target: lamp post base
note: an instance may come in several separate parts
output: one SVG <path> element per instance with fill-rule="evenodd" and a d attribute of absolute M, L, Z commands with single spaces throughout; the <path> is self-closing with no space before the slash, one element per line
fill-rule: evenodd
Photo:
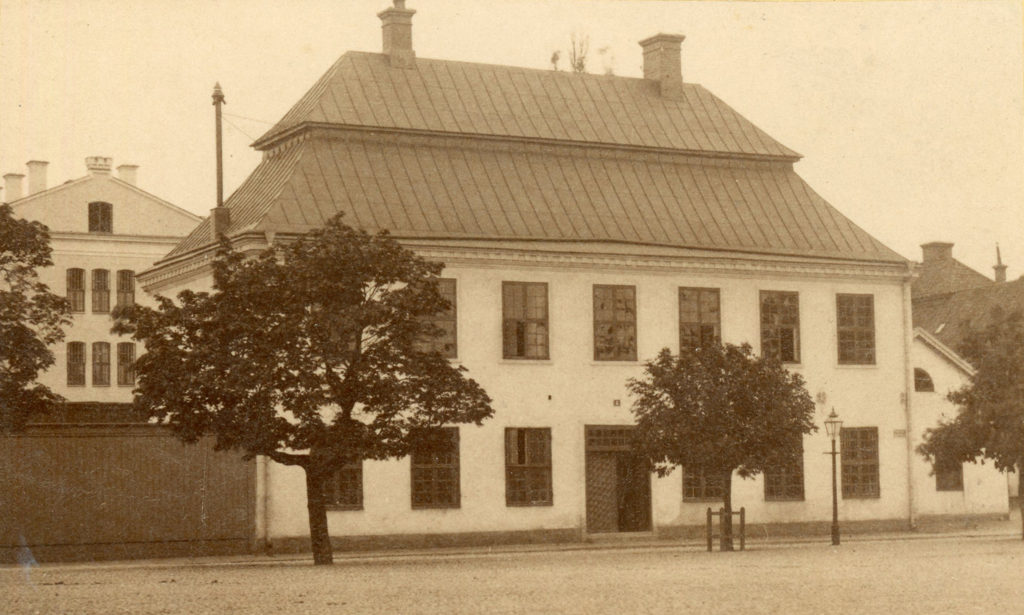
<path fill-rule="evenodd" d="M 833 523 L 831 527 L 831 537 L 832 545 L 836 546 L 840 545 L 840 533 L 838 524 Z"/>

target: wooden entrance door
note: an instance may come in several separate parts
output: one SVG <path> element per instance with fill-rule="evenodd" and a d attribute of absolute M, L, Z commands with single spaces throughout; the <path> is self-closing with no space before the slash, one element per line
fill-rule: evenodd
<path fill-rule="evenodd" d="M 631 454 L 629 442 L 631 426 L 586 426 L 586 491 L 587 531 L 592 532 L 622 532 L 647 531 L 651 529 L 650 496 L 650 476 L 641 461 Z"/>

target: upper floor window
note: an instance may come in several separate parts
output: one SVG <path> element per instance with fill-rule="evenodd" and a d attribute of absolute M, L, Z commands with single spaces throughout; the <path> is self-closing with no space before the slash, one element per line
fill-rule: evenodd
<path fill-rule="evenodd" d="M 67 384 L 70 386 L 84 386 L 86 378 L 85 366 L 86 360 L 85 356 L 86 352 L 86 345 L 82 342 L 69 342 L 67 345 Z"/>
<path fill-rule="evenodd" d="M 713 288 L 679 288 L 679 339 L 680 349 L 701 347 L 717 343 L 721 338 L 720 321 L 720 302 L 719 289 Z"/>
<path fill-rule="evenodd" d="M 879 460 L 878 427 L 865 427 L 853 428 L 841 427 L 842 492 L 843 498 L 880 498 Z"/>
<path fill-rule="evenodd" d="M 117 307 L 126 307 L 134 304 L 135 288 L 134 272 L 131 270 L 119 270 L 117 273 Z"/>
<path fill-rule="evenodd" d="M 106 233 L 112 233 L 112 204 L 104 202 L 91 202 L 88 206 L 88 214 L 89 232 Z"/>
<path fill-rule="evenodd" d="M 459 508 L 460 502 L 459 432 L 457 427 L 440 428 L 439 440 L 433 443 L 429 451 L 414 450 L 410 458 L 411 472 L 411 499 L 413 508 Z"/>
<path fill-rule="evenodd" d="M 507 359 L 549 359 L 548 341 L 549 321 L 546 283 L 502 282 L 503 317 L 503 357 Z"/>
<path fill-rule="evenodd" d="M 800 362 L 799 313 L 798 293 L 779 291 L 761 291 L 760 297 L 761 344 L 762 356 L 774 358 L 782 362 L 795 363 Z"/>
<path fill-rule="evenodd" d="M 94 342 L 92 345 L 93 360 L 92 365 L 92 382 L 93 386 L 110 386 L 110 344 L 106 342 Z"/>
<path fill-rule="evenodd" d="M 635 286 L 593 285 L 594 341 L 594 360 L 614 360 L 635 361 L 637 357 L 637 316 Z"/>
<path fill-rule="evenodd" d="M 838 363 L 843 364 L 875 364 L 875 341 L 873 296 L 860 294 L 837 294 L 837 323 Z"/>
<path fill-rule="evenodd" d="M 96 269 L 92 271 L 92 311 L 95 313 L 105 313 L 110 311 L 109 271 L 104 269 Z"/>
<path fill-rule="evenodd" d="M 78 268 L 67 269 L 66 275 L 67 297 L 72 312 L 85 312 L 85 270 Z"/>
<path fill-rule="evenodd" d="M 135 385 L 135 380 L 134 364 L 135 358 L 135 344 L 130 342 L 117 343 L 117 373 L 118 385 Z"/>
<path fill-rule="evenodd" d="M 533 506 L 552 505 L 551 429 L 547 428 L 505 428 L 506 476 L 506 506 Z"/>
<path fill-rule="evenodd" d="M 334 473 L 325 486 L 325 504 L 332 509 L 343 510 L 363 510 L 362 468 L 363 462 L 360 460 L 348 463 Z"/>
<path fill-rule="evenodd" d="M 920 368 L 914 368 L 914 383 L 916 392 L 935 392 L 933 381 L 928 372 Z"/>
<path fill-rule="evenodd" d="M 456 281 L 452 279 L 442 279 L 437 280 L 439 295 L 449 303 L 449 308 L 423 319 L 443 331 L 440 336 L 427 338 L 419 345 L 420 349 L 426 352 L 435 351 L 447 358 L 457 358 L 457 330 Z"/>

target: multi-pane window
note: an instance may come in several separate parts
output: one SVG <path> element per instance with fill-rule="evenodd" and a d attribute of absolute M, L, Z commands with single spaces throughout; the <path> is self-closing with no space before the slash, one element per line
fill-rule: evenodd
<path fill-rule="evenodd" d="M 934 392 L 934 384 L 932 379 L 928 372 L 920 368 L 914 368 L 914 383 L 916 392 Z"/>
<path fill-rule="evenodd" d="M 88 218 L 89 232 L 112 233 L 112 204 L 104 202 L 91 202 L 88 206 Z"/>
<path fill-rule="evenodd" d="M 92 272 L 92 311 L 95 313 L 104 313 L 110 311 L 109 271 L 104 269 L 94 269 Z"/>
<path fill-rule="evenodd" d="M 963 474 L 963 464 L 955 459 L 938 458 L 935 463 L 934 470 L 937 491 L 964 491 Z"/>
<path fill-rule="evenodd" d="M 134 272 L 131 270 L 117 270 L 117 301 L 116 305 L 119 307 L 125 307 L 133 305 L 135 300 L 135 283 Z"/>
<path fill-rule="evenodd" d="M 875 363 L 875 337 L 873 296 L 858 294 L 837 294 L 837 321 L 838 363 L 843 364 L 865 364 L 870 365 Z"/>
<path fill-rule="evenodd" d="M 724 496 L 724 479 L 722 475 L 709 473 L 703 467 L 683 468 L 683 501 L 713 501 L 722 500 Z"/>
<path fill-rule="evenodd" d="M 109 386 L 110 382 L 110 344 L 106 342 L 94 342 L 92 345 L 92 381 L 93 386 Z"/>
<path fill-rule="evenodd" d="M 804 479 L 802 449 L 802 437 L 797 445 L 801 453 L 799 459 L 792 463 L 768 468 L 765 472 L 764 487 L 764 495 L 766 500 L 775 501 L 804 500 Z"/>
<path fill-rule="evenodd" d="M 719 289 L 713 288 L 679 288 L 679 339 L 680 349 L 701 347 L 717 343 L 721 338 L 720 319 L 720 298 Z"/>
<path fill-rule="evenodd" d="M 551 434 L 550 428 L 506 428 L 505 433 L 506 479 L 506 506 L 530 506 L 553 505 L 552 491 Z"/>
<path fill-rule="evenodd" d="M 427 352 L 435 351 L 447 358 L 457 358 L 457 323 L 456 300 L 456 281 L 452 279 L 437 279 L 438 289 L 440 296 L 447 301 L 450 307 L 429 317 L 422 319 L 442 331 L 441 335 L 424 339 L 419 345 L 420 350 Z"/>
<path fill-rule="evenodd" d="M 431 438 L 431 444 L 418 450 L 414 450 L 411 456 L 411 502 L 413 508 L 458 508 L 460 504 L 459 439 L 458 428 L 442 428 L 437 438 Z"/>
<path fill-rule="evenodd" d="M 595 285 L 593 289 L 594 305 L 594 360 L 616 360 L 635 361 L 637 357 L 636 295 L 634 286 Z"/>
<path fill-rule="evenodd" d="M 135 344 L 130 342 L 117 343 L 117 375 L 118 385 L 135 385 L 135 380 L 134 364 L 135 356 Z"/>
<path fill-rule="evenodd" d="M 70 386 L 84 386 L 86 383 L 86 345 L 82 342 L 69 342 L 67 345 L 67 384 Z"/>
<path fill-rule="evenodd" d="M 71 268 L 66 270 L 66 295 L 72 312 L 85 312 L 85 270 L 78 268 Z"/>
<path fill-rule="evenodd" d="M 324 489 L 325 503 L 330 508 L 340 510 L 361 510 L 363 506 L 362 471 L 362 460 L 346 464 L 334 473 L 327 482 Z"/>
<path fill-rule="evenodd" d="M 799 336 L 799 309 L 798 292 L 760 291 L 761 348 L 763 356 L 774 358 L 782 362 L 798 363 L 800 359 Z"/>
<path fill-rule="evenodd" d="M 502 287 L 503 315 L 503 356 L 507 359 L 549 359 L 548 338 L 548 308 L 547 283 L 503 282 Z"/>
<path fill-rule="evenodd" d="M 880 498 L 878 428 L 874 427 L 851 428 L 843 427 L 841 433 L 842 485 L 842 494 L 844 498 Z"/>

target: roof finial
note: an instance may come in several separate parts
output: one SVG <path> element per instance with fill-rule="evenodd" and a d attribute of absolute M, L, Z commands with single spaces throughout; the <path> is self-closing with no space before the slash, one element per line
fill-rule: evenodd
<path fill-rule="evenodd" d="M 405 9 L 405 0 L 394 0 L 393 4 L 395 8 L 401 9 Z"/>
<path fill-rule="evenodd" d="M 993 268 L 995 272 L 995 282 L 1006 282 L 1006 272 L 1007 266 L 1002 263 L 1000 250 L 998 242 L 996 243 L 997 263 Z"/>

